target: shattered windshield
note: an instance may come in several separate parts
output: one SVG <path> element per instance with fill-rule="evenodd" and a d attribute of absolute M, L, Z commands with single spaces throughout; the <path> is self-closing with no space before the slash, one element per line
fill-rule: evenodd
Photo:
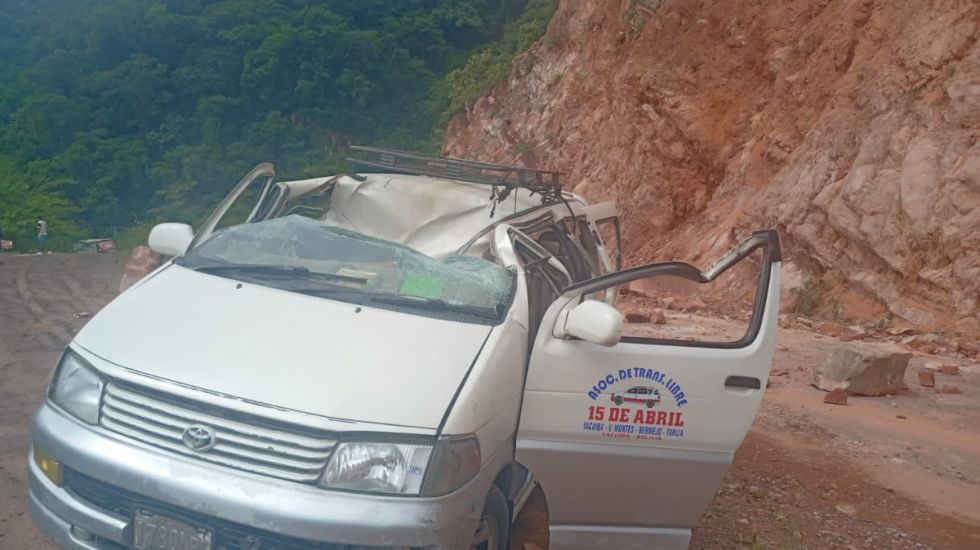
<path fill-rule="evenodd" d="M 510 303 L 515 280 L 511 272 L 489 261 L 469 256 L 453 256 L 437 260 L 405 246 L 358 233 L 299 215 L 290 215 L 270 220 L 234 226 L 218 232 L 175 262 L 189 269 L 305 294 L 460 321 L 495 324 L 501 320 Z"/>

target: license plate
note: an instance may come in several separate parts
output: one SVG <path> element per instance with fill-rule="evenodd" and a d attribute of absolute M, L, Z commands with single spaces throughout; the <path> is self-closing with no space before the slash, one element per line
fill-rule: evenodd
<path fill-rule="evenodd" d="M 212 550 L 212 534 L 210 530 L 196 527 L 172 518 L 143 510 L 137 510 L 134 517 L 134 531 L 133 548 L 143 550 Z"/>

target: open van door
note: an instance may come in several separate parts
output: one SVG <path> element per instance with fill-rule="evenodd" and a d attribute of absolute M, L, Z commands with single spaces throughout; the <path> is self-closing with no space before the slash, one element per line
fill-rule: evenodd
<path fill-rule="evenodd" d="M 658 263 L 609 274 L 568 287 L 545 313 L 532 348 L 517 441 L 517 460 L 530 469 L 546 494 L 549 510 L 552 549 L 612 549 L 687 548 L 694 527 L 712 498 L 760 406 L 776 343 L 779 290 L 780 248 L 776 231 L 759 231 L 737 246 L 704 272 L 681 262 Z M 716 337 L 701 334 L 709 325 L 696 321 L 693 333 L 671 333 L 673 319 L 662 325 L 642 324 L 642 330 L 664 329 L 665 336 L 622 336 L 623 315 L 601 300 L 602 294 L 639 286 L 629 284 L 646 280 L 652 289 L 669 278 L 695 289 L 748 267 L 759 274 L 745 289 L 744 331 L 740 334 L 722 332 Z M 668 286 L 636 299 L 652 302 L 672 287 Z M 722 295 L 736 293 L 727 286 Z"/>
<path fill-rule="evenodd" d="M 180 256 L 204 241 L 219 228 L 219 224 L 232 225 L 239 223 L 252 221 L 260 212 L 260 207 L 268 203 L 269 193 L 275 173 L 273 165 L 269 163 L 261 163 L 251 170 L 214 209 L 195 235 L 190 225 L 182 223 L 164 223 L 156 225 L 149 234 L 148 243 L 151 249 L 160 254 L 167 256 Z M 254 199 L 254 205 L 247 216 L 241 215 L 237 221 L 229 222 L 226 217 L 234 218 L 237 216 L 228 216 L 233 207 L 237 208 L 239 199 Z M 255 190 L 251 185 L 258 181 L 261 188 Z M 247 195 L 248 191 L 253 191 L 254 198 Z M 248 211 L 248 205 L 243 203 L 243 207 Z"/>
<path fill-rule="evenodd" d="M 255 182 L 259 182 L 260 187 L 257 192 L 255 203 L 247 217 L 243 221 L 251 221 L 256 215 L 260 207 L 263 203 L 271 187 L 275 172 L 274 166 L 270 163 L 261 163 L 244 176 L 212 212 L 195 235 L 188 249 L 194 248 L 198 244 L 204 241 L 212 234 L 239 199 L 248 191 Z"/>
<path fill-rule="evenodd" d="M 585 208 L 587 217 L 593 221 L 594 227 L 597 233 L 592 236 L 601 249 L 600 259 L 605 265 L 608 271 L 619 271 L 622 267 L 622 257 L 621 232 L 618 211 L 615 202 L 609 201 L 590 205 Z M 610 257 L 614 260 L 614 265 L 608 265 Z M 608 250 L 611 245 L 612 249 Z"/>

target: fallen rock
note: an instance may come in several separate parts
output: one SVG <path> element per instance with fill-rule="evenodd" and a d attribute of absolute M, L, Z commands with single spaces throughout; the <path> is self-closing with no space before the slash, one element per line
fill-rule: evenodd
<path fill-rule="evenodd" d="M 824 397 L 824 403 L 838 405 L 847 405 L 848 392 L 842 389 L 836 389 L 827 393 Z"/>
<path fill-rule="evenodd" d="M 918 373 L 919 382 L 921 386 L 930 388 L 935 387 L 935 377 L 934 373 L 926 371 L 922 371 Z"/>
<path fill-rule="evenodd" d="M 889 335 L 896 336 L 900 336 L 913 335 L 916 331 L 911 327 L 893 327 L 886 330 Z"/>
<path fill-rule="evenodd" d="M 914 350 L 927 354 L 935 354 L 939 348 L 947 344 L 946 339 L 937 334 L 922 334 L 909 337 L 903 340 L 903 344 Z"/>
<path fill-rule="evenodd" d="M 829 336 L 838 337 L 842 336 L 846 328 L 842 323 L 834 321 L 825 321 L 818 324 L 815 328 L 821 333 Z"/>
<path fill-rule="evenodd" d="M 952 385 L 943 385 L 938 388 L 939 393 L 946 394 L 961 394 L 962 390 L 958 386 Z"/>
<path fill-rule="evenodd" d="M 836 506 L 837 511 L 844 514 L 848 516 L 853 516 L 857 513 L 856 507 L 850 504 L 845 503 L 841 503 Z"/>
<path fill-rule="evenodd" d="M 833 349 L 827 356 L 825 360 L 813 367 L 811 383 L 818 388 L 827 391 L 838 389 L 845 390 L 849 393 L 870 396 L 878 396 L 896 393 L 903 388 L 903 379 L 911 354 L 887 351 L 872 347 L 847 344 Z"/>
<path fill-rule="evenodd" d="M 980 351 L 980 347 L 975 341 L 971 341 L 965 338 L 958 341 L 958 348 L 959 352 L 969 356 L 971 355 L 976 356 Z"/>
<path fill-rule="evenodd" d="M 958 366 L 947 362 L 939 361 L 930 361 L 925 364 L 925 368 L 930 371 L 936 372 L 949 375 L 960 375 L 960 370 Z"/>
<path fill-rule="evenodd" d="M 631 295 L 639 297 L 652 297 L 654 294 L 653 289 L 649 288 L 650 282 L 646 279 L 641 279 L 639 280 L 635 280 L 628 283 L 625 288 L 621 287 L 621 293 L 628 295 Z"/>
<path fill-rule="evenodd" d="M 119 291 L 122 292 L 135 284 L 144 277 L 161 265 L 161 258 L 159 254 L 153 251 L 148 246 L 137 246 L 133 251 L 131 256 L 126 264 L 124 273 L 119 285 Z"/>
<path fill-rule="evenodd" d="M 658 308 L 653 310 L 651 317 L 654 324 L 666 324 L 667 320 L 664 311 Z"/>
<path fill-rule="evenodd" d="M 921 353 L 932 355 L 936 354 L 938 346 L 935 344 L 930 342 L 926 342 L 918 347 L 918 351 L 923 352 Z"/>
<path fill-rule="evenodd" d="M 690 297 L 682 299 L 675 299 L 671 297 L 661 300 L 661 302 L 667 309 L 686 312 L 703 310 L 708 307 L 704 301 L 697 297 Z"/>
<path fill-rule="evenodd" d="M 633 323 L 649 323 L 651 320 L 651 314 L 644 312 L 630 311 L 625 313 L 625 318 L 626 322 Z"/>
<path fill-rule="evenodd" d="M 839 336 L 842 341 L 848 341 L 864 339 L 868 336 L 868 332 L 860 326 L 853 325 L 844 328 Z"/>

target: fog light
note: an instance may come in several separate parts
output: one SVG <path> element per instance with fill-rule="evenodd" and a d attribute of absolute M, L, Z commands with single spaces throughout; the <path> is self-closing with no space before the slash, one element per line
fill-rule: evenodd
<path fill-rule="evenodd" d="M 52 457 L 38 445 L 35 443 L 33 447 L 33 453 L 35 462 L 41 470 L 55 485 L 60 486 L 63 484 L 62 470 L 60 462 Z"/>
<path fill-rule="evenodd" d="M 73 525 L 70 530 L 71 533 L 74 537 L 86 542 L 91 542 L 96 539 L 96 535 L 90 531 L 77 525 Z"/>

